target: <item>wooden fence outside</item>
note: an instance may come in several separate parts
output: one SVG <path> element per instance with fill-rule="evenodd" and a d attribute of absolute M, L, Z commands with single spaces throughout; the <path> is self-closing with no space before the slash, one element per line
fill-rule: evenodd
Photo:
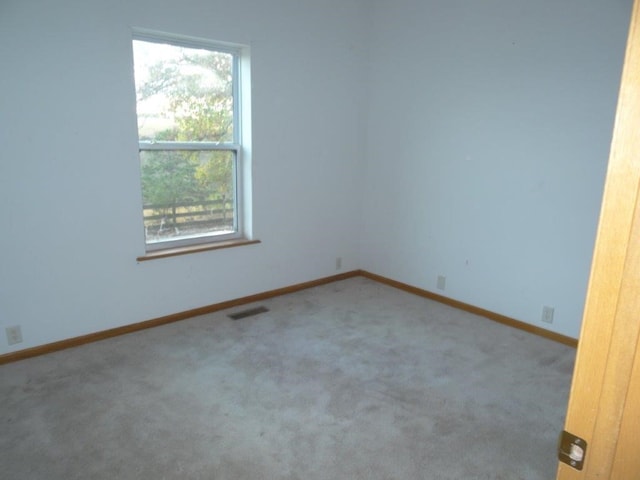
<path fill-rule="evenodd" d="M 177 234 L 184 234 L 233 229 L 234 223 L 234 200 L 227 198 L 214 200 L 186 202 L 171 204 L 143 204 L 143 214 L 145 229 L 147 236 L 171 236 Z"/>

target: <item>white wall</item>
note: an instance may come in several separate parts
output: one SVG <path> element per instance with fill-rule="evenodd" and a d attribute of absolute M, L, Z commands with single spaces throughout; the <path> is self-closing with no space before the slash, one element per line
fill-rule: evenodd
<path fill-rule="evenodd" d="M 0 354 L 111 328 L 334 274 L 336 256 L 343 257 L 343 271 L 361 268 L 434 291 L 437 274 L 448 276 L 445 295 L 538 325 L 542 303 L 556 306 L 555 331 L 577 337 L 597 219 L 631 0 L 483 0 L 325 0 L 186 0 L 60 0 L 4 0 L 0 5 L 0 147 L 0 202 L 3 220 L 0 236 L 0 328 L 20 324 L 25 342 L 10 347 L 0 338 Z M 134 93 L 130 39 L 133 26 L 251 45 L 253 86 L 254 229 L 259 245 L 135 263 L 144 248 L 140 202 Z"/>
<path fill-rule="evenodd" d="M 0 353 L 31 347 L 335 274 L 335 257 L 343 257 L 343 272 L 357 267 L 357 220 L 361 215 L 357 194 L 361 189 L 363 95 L 358 93 L 365 70 L 365 27 L 359 1 L 264 0 L 128 0 L 112 1 L 90 0 L 3 0 L 0 4 L 0 146 L 0 204 L 2 208 L 0 287 Z M 262 244 L 137 263 L 135 258 L 144 253 L 139 176 L 130 29 L 134 26 L 199 37 L 251 45 L 253 86 L 254 233 Z M 20 324 L 25 342 L 8 348 L 4 336 L 4 326 Z"/>
<path fill-rule="evenodd" d="M 577 338 L 579 330 L 602 191 L 632 0 L 474 0 L 377 0 L 373 13 L 365 209 L 361 256 L 364 269 Z M 555 320 L 551 326 L 540 322 L 542 305 L 555 306 Z M 437 275 L 447 276 L 446 291 L 436 290 Z"/>

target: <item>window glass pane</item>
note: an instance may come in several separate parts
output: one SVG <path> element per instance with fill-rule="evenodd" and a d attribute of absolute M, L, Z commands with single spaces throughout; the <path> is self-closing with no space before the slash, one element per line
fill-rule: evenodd
<path fill-rule="evenodd" d="M 221 150 L 195 151 L 179 150 L 142 150 L 140 154 L 142 174 L 143 210 L 146 240 L 147 244 L 216 235 L 231 234 L 237 232 L 234 171 L 236 155 L 235 151 Z"/>
<path fill-rule="evenodd" d="M 229 53 L 135 40 L 133 44 L 137 101 L 138 128 L 140 141 L 171 141 L 194 142 L 202 141 L 221 142 L 234 142 L 233 67 L 233 55 Z"/>

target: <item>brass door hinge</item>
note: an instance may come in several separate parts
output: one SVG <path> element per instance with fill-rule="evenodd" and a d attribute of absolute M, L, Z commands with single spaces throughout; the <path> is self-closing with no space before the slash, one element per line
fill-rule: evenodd
<path fill-rule="evenodd" d="M 558 451 L 558 457 L 561 462 L 565 463 L 578 470 L 582 470 L 586 456 L 587 444 L 585 440 L 565 431 L 563 431 L 560 436 Z"/>

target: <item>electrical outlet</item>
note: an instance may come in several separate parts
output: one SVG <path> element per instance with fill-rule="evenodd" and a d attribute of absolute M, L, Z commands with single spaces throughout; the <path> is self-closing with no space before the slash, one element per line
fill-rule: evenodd
<path fill-rule="evenodd" d="M 442 290 L 444 291 L 446 286 L 446 277 L 442 275 L 438 275 L 437 280 L 437 289 Z"/>
<path fill-rule="evenodd" d="M 542 312 L 541 321 L 549 324 L 553 323 L 554 313 L 554 308 L 550 306 L 543 306 Z"/>
<path fill-rule="evenodd" d="M 6 327 L 6 332 L 7 340 L 9 345 L 13 345 L 22 342 L 23 340 L 20 326 L 12 326 L 10 327 Z"/>
<path fill-rule="evenodd" d="M 337 256 L 335 262 L 336 270 L 340 270 L 342 267 L 342 258 Z"/>

